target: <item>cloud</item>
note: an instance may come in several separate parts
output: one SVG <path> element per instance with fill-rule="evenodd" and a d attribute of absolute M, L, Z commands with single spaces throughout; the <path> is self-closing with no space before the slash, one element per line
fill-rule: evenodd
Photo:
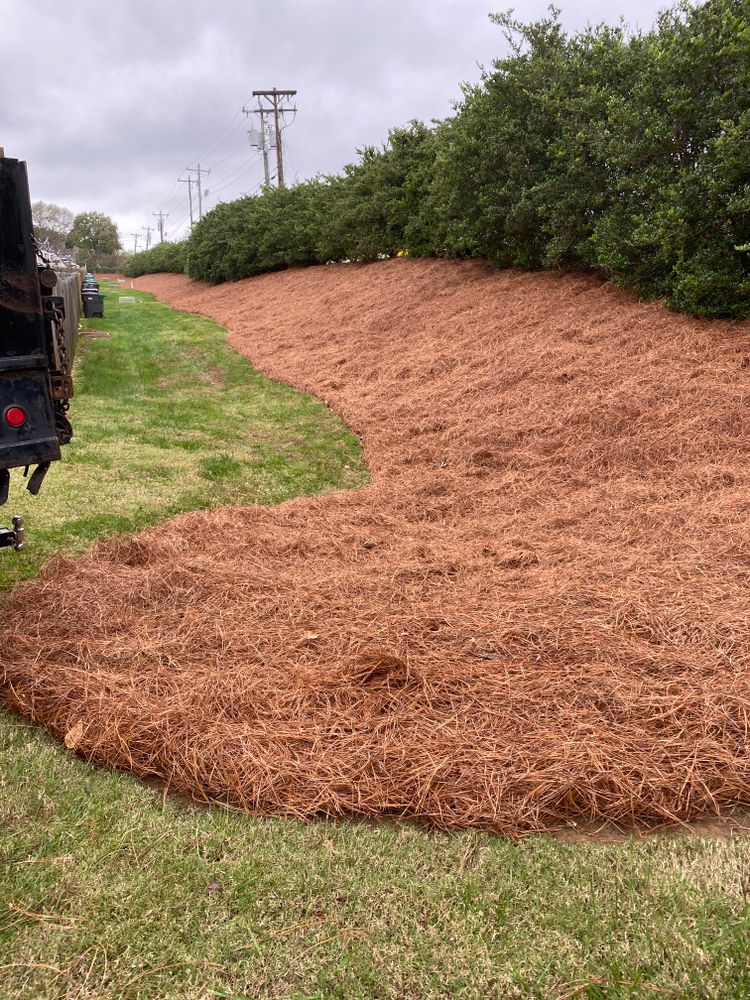
<path fill-rule="evenodd" d="M 175 180 L 198 161 L 212 172 L 206 179 L 209 206 L 255 188 L 262 180 L 262 164 L 245 133 L 255 123 L 240 112 L 254 89 L 273 87 L 297 89 L 298 115 L 284 132 L 287 179 L 337 171 L 363 146 L 383 143 L 391 126 L 449 116 L 462 81 L 477 82 L 480 68 L 506 52 L 501 30 L 489 21 L 487 0 L 278 0 L 272 5 L 252 0 L 216 0 L 211 5 L 195 0 L 135 0 L 119 6 L 84 0 L 68 5 L 0 0 L 2 31 L 0 39 L 0 141 L 8 154 L 28 161 L 33 198 L 56 202 L 77 211 L 96 210 L 115 217 L 123 236 L 153 222 L 152 212 L 168 211 L 167 231 L 174 234 L 187 218 L 186 189 Z M 580 0 L 563 11 L 563 22 L 570 31 L 602 18 L 601 5 Z M 606 14 L 612 24 L 623 14 L 648 27 L 659 7 L 648 0 L 638 0 Z M 544 17 L 547 3 L 535 0 L 515 10 L 520 19 Z"/>

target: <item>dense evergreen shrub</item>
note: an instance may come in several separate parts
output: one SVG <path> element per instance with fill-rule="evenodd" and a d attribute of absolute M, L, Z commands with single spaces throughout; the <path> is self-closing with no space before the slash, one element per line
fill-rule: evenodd
<path fill-rule="evenodd" d="M 569 37 L 554 12 L 542 21 L 524 25 L 508 15 L 493 15 L 511 47 L 508 56 L 496 62 L 477 87 L 467 87 L 453 117 L 430 128 L 417 122 L 391 132 L 383 149 L 368 147 L 338 176 L 317 178 L 289 189 L 265 189 L 261 195 L 218 206 L 196 226 L 188 244 L 187 271 L 194 277 L 217 283 L 284 267 L 347 259 L 368 260 L 405 251 L 413 255 L 484 256 L 499 266 L 593 268 L 647 296 L 663 296 L 671 306 L 704 316 L 750 316 L 750 0 L 709 0 L 698 7 L 684 3 L 660 16 L 652 31 L 630 33 L 623 27 L 598 26 Z"/>
<path fill-rule="evenodd" d="M 176 273 L 184 273 L 187 242 L 174 243 L 165 241 L 155 245 L 149 249 L 129 256 L 124 264 L 123 273 L 129 277 L 138 277 L 144 274 L 169 272 Z"/>

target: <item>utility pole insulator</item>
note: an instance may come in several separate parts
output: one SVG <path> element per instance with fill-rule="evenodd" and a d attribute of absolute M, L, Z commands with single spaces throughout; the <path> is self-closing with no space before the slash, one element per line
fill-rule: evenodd
<path fill-rule="evenodd" d="M 253 90 L 252 95 L 258 98 L 258 107 L 249 111 L 243 108 L 246 115 L 253 113 L 260 115 L 261 129 L 260 147 L 264 157 L 264 170 L 267 185 L 270 181 L 267 162 L 267 152 L 265 140 L 265 116 L 272 114 L 274 119 L 275 143 L 277 166 L 277 187 L 284 187 L 283 151 L 281 133 L 281 120 L 286 113 L 296 113 L 296 107 L 290 107 L 282 102 L 298 94 L 296 90 L 280 90 L 276 88 L 268 90 Z M 264 100 L 269 103 L 264 104 Z"/>
<path fill-rule="evenodd" d="M 164 226 L 164 219 L 169 217 L 169 213 L 164 213 L 162 210 L 157 213 L 152 213 L 155 218 L 158 218 L 158 225 L 160 236 L 160 242 L 164 242 L 165 237 Z"/>
<path fill-rule="evenodd" d="M 202 174 L 210 174 L 211 169 L 201 168 L 200 163 L 198 163 L 196 168 L 185 167 L 189 174 L 193 172 L 197 173 L 197 177 L 196 181 L 198 190 L 198 215 L 199 221 L 202 217 L 202 208 L 203 188 L 201 178 Z"/>
<path fill-rule="evenodd" d="M 256 133 L 254 129 L 248 133 L 248 137 L 250 144 L 261 151 L 263 161 L 264 177 L 264 182 L 266 186 L 270 186 L 269 149 L 274 147 L 269 145 L 265 117 L 269 113 L 268 109 L 260 108 L 251 109 L 243 108 L 244 115 L 258 114 L 260 119 L 260 130 Z M 257 141 L 254 140 L 257 134 Z"/>

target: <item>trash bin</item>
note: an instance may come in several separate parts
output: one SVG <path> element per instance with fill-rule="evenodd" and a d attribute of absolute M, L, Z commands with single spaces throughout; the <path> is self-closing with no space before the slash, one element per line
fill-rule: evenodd
<path fill-rule="evenodd" d="M 91 292 L 85 291 L 83 294 L 84 317 L 89 318 L 103 317 L 103 296 L 97 292 Z"/>

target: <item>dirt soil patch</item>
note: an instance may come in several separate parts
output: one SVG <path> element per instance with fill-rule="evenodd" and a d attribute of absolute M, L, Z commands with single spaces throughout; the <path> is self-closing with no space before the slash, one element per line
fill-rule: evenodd
<path fill-rule="evenodd" d="M 477 826 L 517 836 L 575 818 L 620 823 L 685 820 L 749 800 L 750 325 L 690 320 L 582 275 L 494 273 L 478 263 L 393 260 L 367 266 L 339 265 L 275 274 L 210 289 L 179 276 L 149 276 L 135 282 L 178 308 L 200 312 L 228 326 L 232 343 L 265 373 L 321 395 L 363 437 L 373 483 L 362 491 L 184 516 L 130 539 L 99 545 L 86 557 L 50 563 L 39 579 L 16 588 L 5 613 L 3 700 L 94 761 L 160 777 L 175 789 L 270 815 L 405 815 L 442 827 Z"/>

